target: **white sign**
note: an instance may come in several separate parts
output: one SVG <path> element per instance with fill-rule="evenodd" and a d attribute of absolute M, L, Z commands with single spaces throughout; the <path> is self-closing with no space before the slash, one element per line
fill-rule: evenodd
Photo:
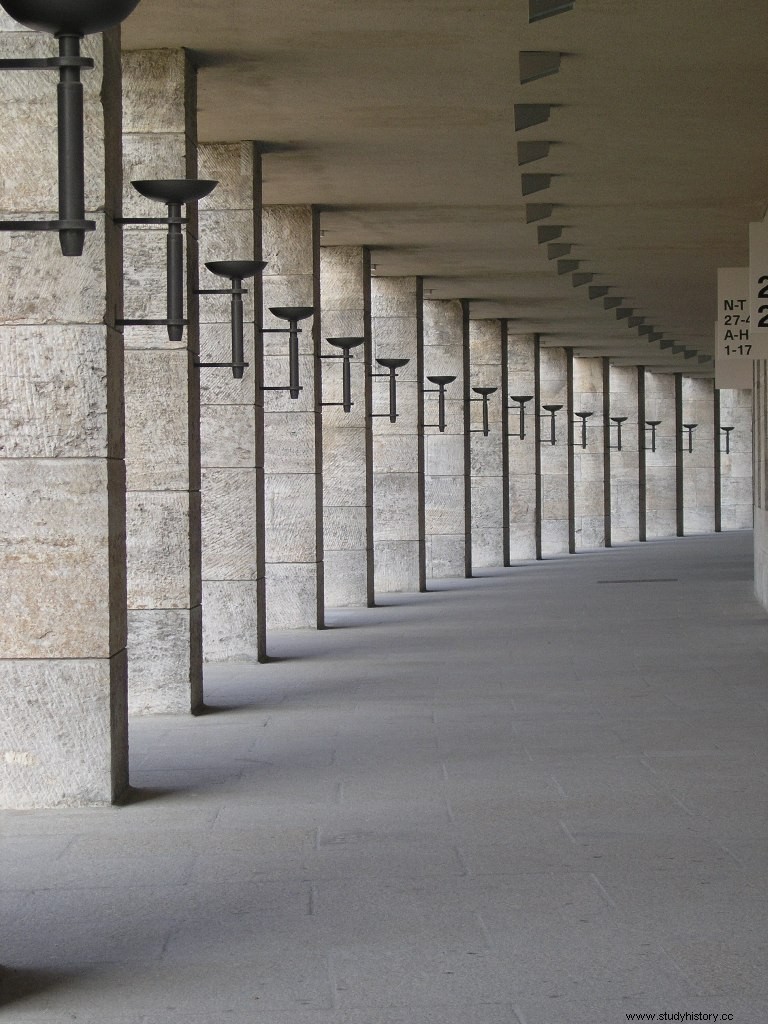
<path fill-rule="evenodd" d="M 761 222 L 749 224 L 749 251 L 750 255 L 748 292 L 749 296 L 751 339 L 753 344 L 752 359 L 768 359 L 768 217 Z"/>
<path fill-rule="evenodd" d="M 752 374 L 753 348 L 750 335 L 749 282 L 749 268 L 719 268 L 718 273 L 718 319 L 715 326 L 716 345 L 715 354 L 715 387 L 720 388 L 752 388 Z"/>

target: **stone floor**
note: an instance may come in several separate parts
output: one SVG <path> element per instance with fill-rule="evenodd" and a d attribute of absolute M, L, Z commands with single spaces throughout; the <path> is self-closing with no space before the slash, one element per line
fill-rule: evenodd
<path fill-rule="evenodd" d="M 328 631 L 272 636 L 270 664 L 210 667 L 207 683 L 208 714 L 192 719 L 161 716 L 132 723 L 133 801 L 125 807 L 0 814 L 0 960 L 5 966 L 0 1021 L 34 1024 L 620 1024 L 632 1013 L 726 1013 L 740 1024 L 763 1024 L 768 1006 L 767 617 L 751 597 L 751 533 L 649 543 L 485 572 L 480 579 L 439 582 L 428 595 L 390 595 L 374 610 L 334 612 Z"/>

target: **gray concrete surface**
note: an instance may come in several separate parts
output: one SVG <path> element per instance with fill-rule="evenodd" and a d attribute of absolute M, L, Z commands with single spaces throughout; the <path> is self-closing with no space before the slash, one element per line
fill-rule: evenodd
<path fill-rule="evenodd" d="M 26 1024 L 621 1024 L 629 1013 L 730 1013 L 738 1024 L 765 1021 L 768 916 L 766 754 L 768 620 L 752 596 L 750 533 L 668 540 L 493 570 L 474 580 L 441 580 L 424 595 L 386 595 L 376 609 L 335 612 L 328 631 L 273 634 L 271 664 L 209 666 L 206 715 L 196 718 L 159 716 L 131 722 L 133 802 L 121 808 L 2 813 L 0 851 L 3 984 L 0 1021 Z"/>

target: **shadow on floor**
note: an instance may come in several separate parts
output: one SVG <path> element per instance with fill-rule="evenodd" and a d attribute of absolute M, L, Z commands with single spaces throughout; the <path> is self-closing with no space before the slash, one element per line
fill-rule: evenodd
<path fill-rule="evenodd" d="M 70 975 L 60 971 L 56 971 L 36 969 L 13 969 L 0 966 L 0 1008 L 8 1006 L 51 989 L 66 985 L 71 979 Z"/>

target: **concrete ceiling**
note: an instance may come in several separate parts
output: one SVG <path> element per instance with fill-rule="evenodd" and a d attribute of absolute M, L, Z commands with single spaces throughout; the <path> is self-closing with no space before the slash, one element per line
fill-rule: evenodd
<path fill-rule="evenodd" d="M 199 129 L 201 141 L 259 140 L 264 146 L 264 197 L 266 203 L 315 203 L 322 207 L 323 244 L 368 244 L 377 275 L 422 275 L 431 298 L 469 298 L 473 317 L 508 316 L 513 332 L 541 332 L 543 341 L 687 371 L 712 372 L 698 357 L 713 352 L 717 267 L 746 265 L 748 222 L 762 218 L 768 201 L 768 60 L 768 7 L 763 0 L 640 0 L 573 0 L 573 9 L 529 24 L 529 0 L 144 0 L 122 28 L 125 48 L 187 47 L 199 60 Z M 521 52 L 561 55 L 556 72 L 521 84 Z M 620 299 L 621 320 L 601 296 L 590 298 L 589 288 L 606 287 L 608 301 Z M 558 58 L 523 57 L 523 78 L 530 66 Z M 550 142 L 538 159 L 536 149 L 518 143 Z M 594 276 L 578 285 L 573 273 Z"/>

